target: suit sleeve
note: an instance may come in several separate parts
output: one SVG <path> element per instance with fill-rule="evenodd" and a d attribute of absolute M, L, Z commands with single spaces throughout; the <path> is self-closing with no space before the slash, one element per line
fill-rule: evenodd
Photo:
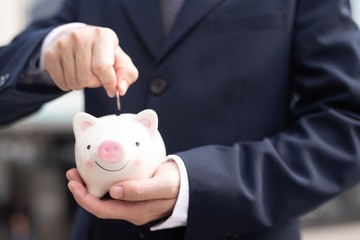
<path fill-rule="evenodd" d="M 185 163 L 188 172 L 190 192 L 187 231 L 186 235 L 188 239 L 216 239 L 237 234 L 248 234 L 281 224 L 304 215 L 326 201 L 359 182 L 360 176 L 360 32 L 352 20 L 348 2 L 343 0 L 303 0 L 298 2 L 297 11 L 294 23 L 293 50 L 292 62 L 290 72 L 298 100 L 292 105 L 293 123 L 290 127 L 260 141 L 248 142 L 237 142 L 232 147 L 218 146 L 205 146 L 178 153 Z"/>
<path fill-rule="evenodd" d="M 0 121 L 0 125 L 8 124 L 39 109 L 45 103 L 65 93 L 54 86 L 39 85 L 31 84 L 22 84 L 21 78 L 23 78 L 25 70 L 28 65 L 31 58 L 39 49 L 43 40 L 50 31 L 57 26 L 66 23 L 76 21 L 76 1 L 65 1 L 63 6 L 59 13 L 48 19 L 35 22 L 32 24 L 20 34 L 9 44 L 0 48 Z"/>

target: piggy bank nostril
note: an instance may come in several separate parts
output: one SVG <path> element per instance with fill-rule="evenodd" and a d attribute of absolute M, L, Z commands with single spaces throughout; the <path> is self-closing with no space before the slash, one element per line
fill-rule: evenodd
<path fill-rule="evenodd" d="M 103 149 L 104 153 L 109 153 L 113 150 L 109 147 L 106 147 Z M 115 152 L 115 149 L 112 151 Z"/>
<path fill-rule="evenodd" d="M 106 162 L 113 163 L 121 161 L 123 157 L 123 152 L 120 144 L 114 141 L 108 140 L 101 143 L 98 149 L 98 154 L 101 160 L 105 161 Z"/>

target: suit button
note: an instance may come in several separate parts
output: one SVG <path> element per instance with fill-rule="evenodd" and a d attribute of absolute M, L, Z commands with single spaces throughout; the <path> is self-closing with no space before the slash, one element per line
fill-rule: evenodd
<path fill-rule="evenodd" d="M 146 235 L 143 233 L 139 233 L 138 235 L 139 239 L 146 239 Z"/>
<path fill-rule="evenodd" d="M 156 79 L 154 79 L 150 84 L 150 89 L 151 93 L 153 93 L 155 95 L 161 95 L 166 90 L 167 86 L 167 84 L 165 80 L 160 78 Z"/>
<path fill-rule="evenodd" d="M 10 75 L 8 72 L 7 74 L 1 75 L 0 78 L 0 87 L 2 87 L 7 81 L 8 79 L 9 81 Z"/>

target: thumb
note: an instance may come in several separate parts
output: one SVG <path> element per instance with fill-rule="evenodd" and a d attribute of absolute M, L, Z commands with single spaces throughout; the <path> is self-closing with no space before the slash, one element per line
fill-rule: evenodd
<path fill-rule="evenodd" d="M 117 46 L 115 54 L 115 59 L 114 68 L 117 80 L 117 85 L 116 87 L 119 92 L 121 96 L 125 95 L 130 85 L 134 83 L 137 79 L 139 75 L 139 73 L 137 69 L 129 56 L 122 50 L 120 46 Z"/>
<path fill-rule="evenodd" d="M 135 180 L 129 180 L 118 183 L 112 186 L 109 191 L 111 198 L 118 199 L 130 201 L 140 201 L 160 199 L 171 199 L 177 196 L 179 191 L 180 184 L 180 180 L 179 171 L 177 166 L 175 162 L 171 161 L 162 164 L 156 172 L 153 177 L 147 179 Z"/>
<path fill-rule="evenodd" d="M 153 190 L 160 187 L 156 184 L 156 180 L 150 179 L 146 179 L 142 180 L 130 180 L 119 183 L 112 186 L 109 191 L 111 197 L 115 199 L 118 199 L 132 201 L 141 201 L 154 199 L 158 197 L 158 192 Z"/>

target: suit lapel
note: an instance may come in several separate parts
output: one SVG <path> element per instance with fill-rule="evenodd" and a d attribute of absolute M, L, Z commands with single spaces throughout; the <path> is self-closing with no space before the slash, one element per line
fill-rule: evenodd
<path fill-rule="evenodd" d="M 164 44 L 159 54 L 159 60 L 179 41 L 194 27 L 205 17 L 207 13 L 208 13 L 224 0 L 185 0 L 183 7 L 179 13 L 177 18 Z"/>
<path fill-rule="evenodd" d="M 202 18 L 220 3 L 224 0 L 185 0 L 183 7 L 180 11 L 172 29 L 166 39 L 165 39 L 162 26 L 159 2 L 158 0 L 122 0 L 123 4 L 129 17 L 134 25 L 134 27 L 143 40 L 145 44 L 156 59 L 160 61 L 178 41 L 184 37 L 196 24 L 200 22 Z"/>
<path fill-rule="evenodd" d="M 148 49 L 155 58 L 163 44 L 164 38 L 164 34 L 162 29 L 162 25 L 159 5 L 158 4 L 158 0 L 123 0 L 122 2 L 126 10 L 128 16 L 133 24 L 135 29 L 143 40 Z"/>

